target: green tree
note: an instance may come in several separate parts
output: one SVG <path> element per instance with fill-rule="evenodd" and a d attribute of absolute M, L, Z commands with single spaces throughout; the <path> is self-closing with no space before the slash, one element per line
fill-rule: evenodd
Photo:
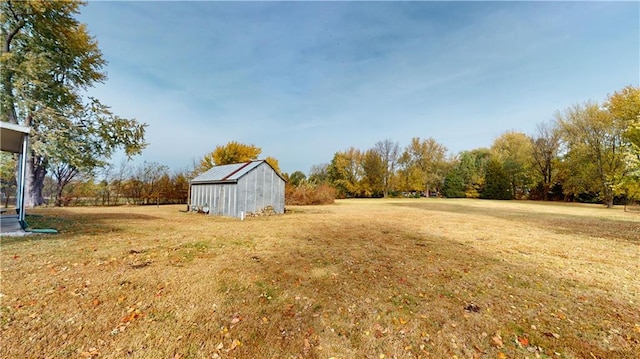
<path fill-rule="evenodd" d="M 448 173 L 444 180 L 442 191 L 442 196 L 449 198 L 466 198 L 464 178 L 461 171 L 459 167 L 456 167 Z"/>
<path fill-rule="evenodd" d="M 465 189 L 464 188 L 466 198 L 479 198 L 485 183 L 485 176 L 487 165 L 491 157 L 491 150 L 484 148 L 480 148 L 469 151 L 464 151 L 459 155 L 458 170 L 463 178 Z"/>
<path fill-rule="evenodd" d="M 96 40 L 89 35 L 85 25 L 80 23 L 73 17 L 79 13 L 80 2 L 46 1 L 1 1 L 0 6 L 0 35 L 3 42 L 0 55 L 0 110 L 3 120 L 31 127 L 31 148 L 27 156 L 25 204 L 30 206 L 43 204 L 42 190 L 50 163 L 64 164 L 70 168 L 72 173 L 89 172 L 103 165 L 116 149 L 122 148 L 128 156 L 139 154 L 145 146 L 144 137 L 146 125 L 113 115 L 106 106 L 91 97 L 88 102 L 83 96 L 83 91 L 106 78 L 103 68 L 106 64 Z"/>
<path fill-rule="evenodd" d="M 10 153 L 6 152 L 0 152 L 0 193 L 2 193 L 2 196 L 0 196 L 0 200 L 4 200 L 0 205 L 1 206 L 7 207 L 9 199 L 13 196 L 15 198 L 16 194 L 16 190 L 17 186 L 15 174 L 16 162 L 14 155 Z"/>
<path fill-rule="evenodd" d="M 296 187 L 305 182 L 306 180 L 306 176 L 303 172 L 299 171 L 294 171 L 289 177 L 289 181 L 288 181 L 292 186 Z"/>
<path fill-rule="evenodd" d="M 503 164 L 499 160 L 492 158 L 487 164 L 484 187 L 481 193 L 481 198 L 486 199 L 491 199 L 508 200 L 513 198 L 511 182 L 508 173 L 505 172 Z"/>

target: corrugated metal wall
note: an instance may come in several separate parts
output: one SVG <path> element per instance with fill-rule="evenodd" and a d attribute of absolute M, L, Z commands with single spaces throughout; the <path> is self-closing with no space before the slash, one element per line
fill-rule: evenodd
<path fill-rule="evenodd" d="M 238 180 L 238 207 L 240 211 L 256 213 L 268 206 L 272 206 L 275 212 L 280 214 L 284 213 L 284 191 L 285 183 L 267 163 L 263 163 Z"/>
<path fill-rule="evenodd" d="M 209 205 L 211 214 L 235 217 L 241 217 L 241 212 L 248 213 L 256 213 L 268 206 L 272 206 L 275 212 L 280 214 L 284 213 L 284 197 L 285 183 L 267 163 L 263 163 L 239 179 L 237 184 L 233 183 L 215 184 L 191 184 L 191 205 L 200 206 Z"/>
<path fill-rule="evenodd" d="M 235 216 L 236 209 L 237 185 L 230 183 L 223 184 L 195 184 L 191 186 L 191 204 L 200 207 L 207 205 L 210 209 L 210 213 L 216 215 L 231 216 Z"/>

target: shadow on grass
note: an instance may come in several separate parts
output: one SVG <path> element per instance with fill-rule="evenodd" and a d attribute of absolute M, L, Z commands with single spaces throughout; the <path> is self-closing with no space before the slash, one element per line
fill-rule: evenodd
<path fill-rule="evenodd" d="M 524 211 L 512 210 L 491 209 L 454 204 L 432 203 L 394 203 L 391 205 L 419 209 L 429 211 L 488 216 L 496 218 L 534 225 L 540 228 L 562 234 L 573 233 L 588 236 L 624 241 L 640 245 L 640 223 L 636 222 L 584 216 L 568 215 L 561 215 L 550 213 L 532 213 Z"/>
<path fill-rule="evenodd" d="M 311 347 L 333 343 L 338 348 L 349 348 L 353 351 L 339 354 L 357 357 L 380 353 L 390 356 L 415 356 L 426 353 L 438 356 L 460 355 L 467 357 L 488 355 L 494 357 L 503 351 L 509 357 L 523 357 L 536 352 L 547 355 L 557 352 L 565 356 L 623 358 L 633 357 L 640 342 L 640 334 L 633 329 L 640 317 L 634 305 L 612 297 L 602 290 L 521 264 L 507 261 L 499 256 L 487 256 L 466 245 L 441 238 L 417 235 L 398 226 L 362 221 L 345 221 L 329 226 L 321 224 L 304 228 L 279 252 L 247 256 L 245 263 L 238 263 L 220 276 L 221 289 L 226 295 L 228 315 L 259 311 L 257 318 L 264 315 L 278 324 L 276 328 L 246 321 L 242 340 L 255 341 L 257 337 L 269 344 L 259 353 L 265 357 L 285 352 L 315 358 L 318 353 L 300 348 L 300 342 Z M 237 355 L 256 355 L 255 348 L 236 348 Z M 235 278 L 246 277 L 247 270 L 254 281 L 248 284 Z M 502 332 L 501 340 L 491 340 L 496 332 Z M 523 345 L 517 338 L 525 338 L 530 345 Z"/>
<path fill-rule="evenodd" d="M 124 221 L 138 221 L 157 220 L 161 217 L 141 214 L 134 214 L 127 212 L 103 213 L 78 213 L 62 209 L 56 209 L 45 214 L 27 214 L 26 221 L 28 225 L 28 229 L 54 229 L 59 232 L 56 234 L 30 234 L 25 236 L 7 237 L 2 239 L 2 245 L 8 245 L 35 240 L 48 240 L 67 239 L 71 236 L 82 234 L 89 234 L 98 235 L 123 231 L 120 223 Z"/>

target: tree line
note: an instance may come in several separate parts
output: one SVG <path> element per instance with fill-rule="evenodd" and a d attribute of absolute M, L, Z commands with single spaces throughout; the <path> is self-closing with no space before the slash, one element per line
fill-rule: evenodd
<path fill-rule="evenodd" d="M 539 123 L 532 135 L 510 130 L 499 136 L 489 148 L 480 148 L 449 155 L 445 146 L 432 138 L 414 138 L 403 148 L 398 142 L 388 139 L 377 142 L 372 148 L 363 150 L 352 147 L 346 150 L 336 152 L 330 162 L 313 166 L 308 176 L 298 170 L 290 175 L 292 185 L 329 183 L 335 189 L 338 197 L 437 196 L 454 198 L 521 199 L 601 202 L 611 207 L 616 199 L 640 200 L 640 88 L 628 86 L 610 95 L 603 103 L 588 101 L 557 112 L 552 121 Z"/>
<path fill-rule="evenodd" d="M 448 154 L 445 146 L 432 138 L 414 138 L 404 147 L 390 139 L 379 141 L 366 151 L 353 147 L 335 153 L 329 163 L 313 165 L 308 175 L 300 171 L 282 174 L 286 181 L 286 204 L 330 204 L 336 198 L 407 196 L 439 196 L 451 198 L 522 199 L 600 202 L 612 207 L 615 200 L 640 200 L 640 88 L 628 86 L 610 95 L 602 104 L 590 101 L 557 112 L 553 121 L 539 123 L 532 135 L 510 130 L 496 138 L 490 147 L 463 151 L 454 155 Z M 59 206 L 68 205 L 168 204 L 187 203 L 190 179 L 214 166 L 256 160 L 263 153 L 260 147 L 232 141 L 219 146 L 186 169 L 171 172 L 167 166 L 152 161 L 134 165 L 128 161 L 102 167 L 100 173 L 77 171 L 67 164 L 52 164 L 44 181 L 43 196 L 51 204 Z M 2 185 L 3 193 L 15 193 L 14 167 L 7 154 L 2 154 Z M 276 171 L 280 171 L 277 159 L 267 156 L 267 160 Z"/>

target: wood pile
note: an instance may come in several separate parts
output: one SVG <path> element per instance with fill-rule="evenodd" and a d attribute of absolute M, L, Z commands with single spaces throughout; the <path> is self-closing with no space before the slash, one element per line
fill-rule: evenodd
<path fill-rule="evenodd" d="M 278 214 L 274 210 L 273 206 L 268 206 L 256 212 L 249 212 L 247 213 L 247 217 L 252 217 L 269 216 Z"/>

